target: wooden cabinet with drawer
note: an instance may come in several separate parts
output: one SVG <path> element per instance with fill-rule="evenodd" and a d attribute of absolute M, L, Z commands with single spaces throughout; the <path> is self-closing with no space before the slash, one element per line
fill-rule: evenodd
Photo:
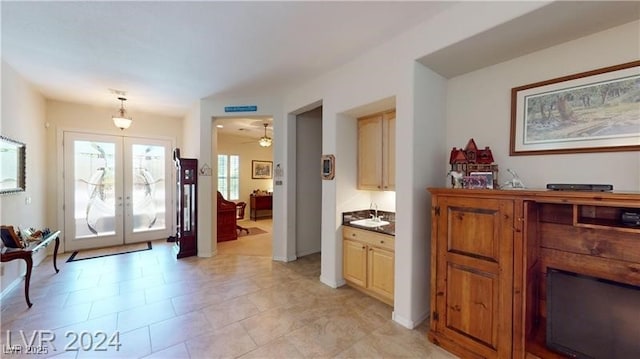
<path fill-rule="evenodd" d="M 362 291 L 388 304 L 393 306 L 394 300 L 394 237 L 366 230 L 343 226 L 343 275 L 346 282 L 353 287 Z"/>

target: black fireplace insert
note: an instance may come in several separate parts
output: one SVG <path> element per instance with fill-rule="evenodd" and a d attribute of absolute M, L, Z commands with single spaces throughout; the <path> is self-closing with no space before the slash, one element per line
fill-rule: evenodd
<path fill-rule="evenodd" d="M 547 313 L 546 344 L 548 348 L 573 358 L 606 359 L 619 359 L 640 358 L 640 287 L 620 283 L 579 274 L 549 268 L 547 272 Z"/>

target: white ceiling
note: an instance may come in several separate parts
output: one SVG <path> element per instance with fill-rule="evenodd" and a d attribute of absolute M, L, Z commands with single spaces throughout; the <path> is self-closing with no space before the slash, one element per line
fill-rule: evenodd
<path fill-rule="evenodd" d="M 226 117 L 221 119 L 217 119 L 215 125 L 223 127 L 216 127 L 219 134 L 227 135 L 232 135 L 251 138 L 256 140 L 265 135 L 265 129 L 264 125 L 267 124 L 266 131 L 266 135 L 269 137 L 273 137 L 273 125 L 272 118 L 256 116 L 251 118 L 241 117 Z"/>
<path fill-rule="evenodd" d="M 241 94 L 249 96 L 291 88 L 353 59 L 365 51 L 415 26 L 456 3 L 452 1 L 390 1 L 259 2 L 177 1 L 147 2 L 116 1 L 40 2 L 14 2 L 1 0 L 1 57 L 50 99 L 118 108 L 119 103 L 110 89 L 126 91 L 128 100 L 125 107 L 133 117 L 136 111 L 182 116 L 194 102 L 209 96 Z M 452 77 L 640 18 L 640 1 L 559 1 L 426 56 L 419 61 L 446 77 Z M 263 123 L 271 118 L 226 118 L 220 131 L 257 138 L 264 134 Z"/>
<path fill-rule="evenodd" d="M 305 82 L 356 57 L 364 51 L 403 32 L 454 4 L 450 2 L 332 2 L 177 2 L 84 1 L 72 2 L 17 2 L 1 1 L 2 58 L 50 99 L 118 108 L 119 103 L 110 89 L 126 91 L 128 100 L 125 107 L 133 115 L 138 111 L 181 116 L 199 99 L 215 95 L 240 93 L 247 95 L 271 92 Z"/>

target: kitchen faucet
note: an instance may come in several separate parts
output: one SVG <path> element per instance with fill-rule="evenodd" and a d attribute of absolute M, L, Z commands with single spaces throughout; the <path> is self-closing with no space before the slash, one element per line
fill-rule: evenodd
<path fill-rule="evenodd" d="M 374 218 L 371 219 L 376 222 L 379 221 L 380 221 L 380 217 L 378 217 L 378 207 L 376 203 L 372 202 L 370 204 L 370 209 L 374 209 L 374 214 L 370 215 Z"/>

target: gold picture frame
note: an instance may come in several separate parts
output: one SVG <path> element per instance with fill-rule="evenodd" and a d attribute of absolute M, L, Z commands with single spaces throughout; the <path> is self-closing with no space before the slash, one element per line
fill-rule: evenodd
<path fill-rule="evenodd" d="M 271 161 L 252 160 L 252 179 L 269 179 L 273 178 L 273 162 Z"/>
<path fill-rule="evenodd" d="M 4 194 L 18 192 L 22 192 L 26 190 L 25 166 L 26 158 L 26 145 L 23 143 L 0 135 L 0 194 Z"/>
<path fill-rule="evenodd" d="M 640 89 L 637 85 L 640 80 L 640 60 L 548 80 L 514 88 L 511 92 L 511 123 L 510 156 L 619 151 L 640 151 L 640 107 L 636 99 L 640 96 Z"/>

